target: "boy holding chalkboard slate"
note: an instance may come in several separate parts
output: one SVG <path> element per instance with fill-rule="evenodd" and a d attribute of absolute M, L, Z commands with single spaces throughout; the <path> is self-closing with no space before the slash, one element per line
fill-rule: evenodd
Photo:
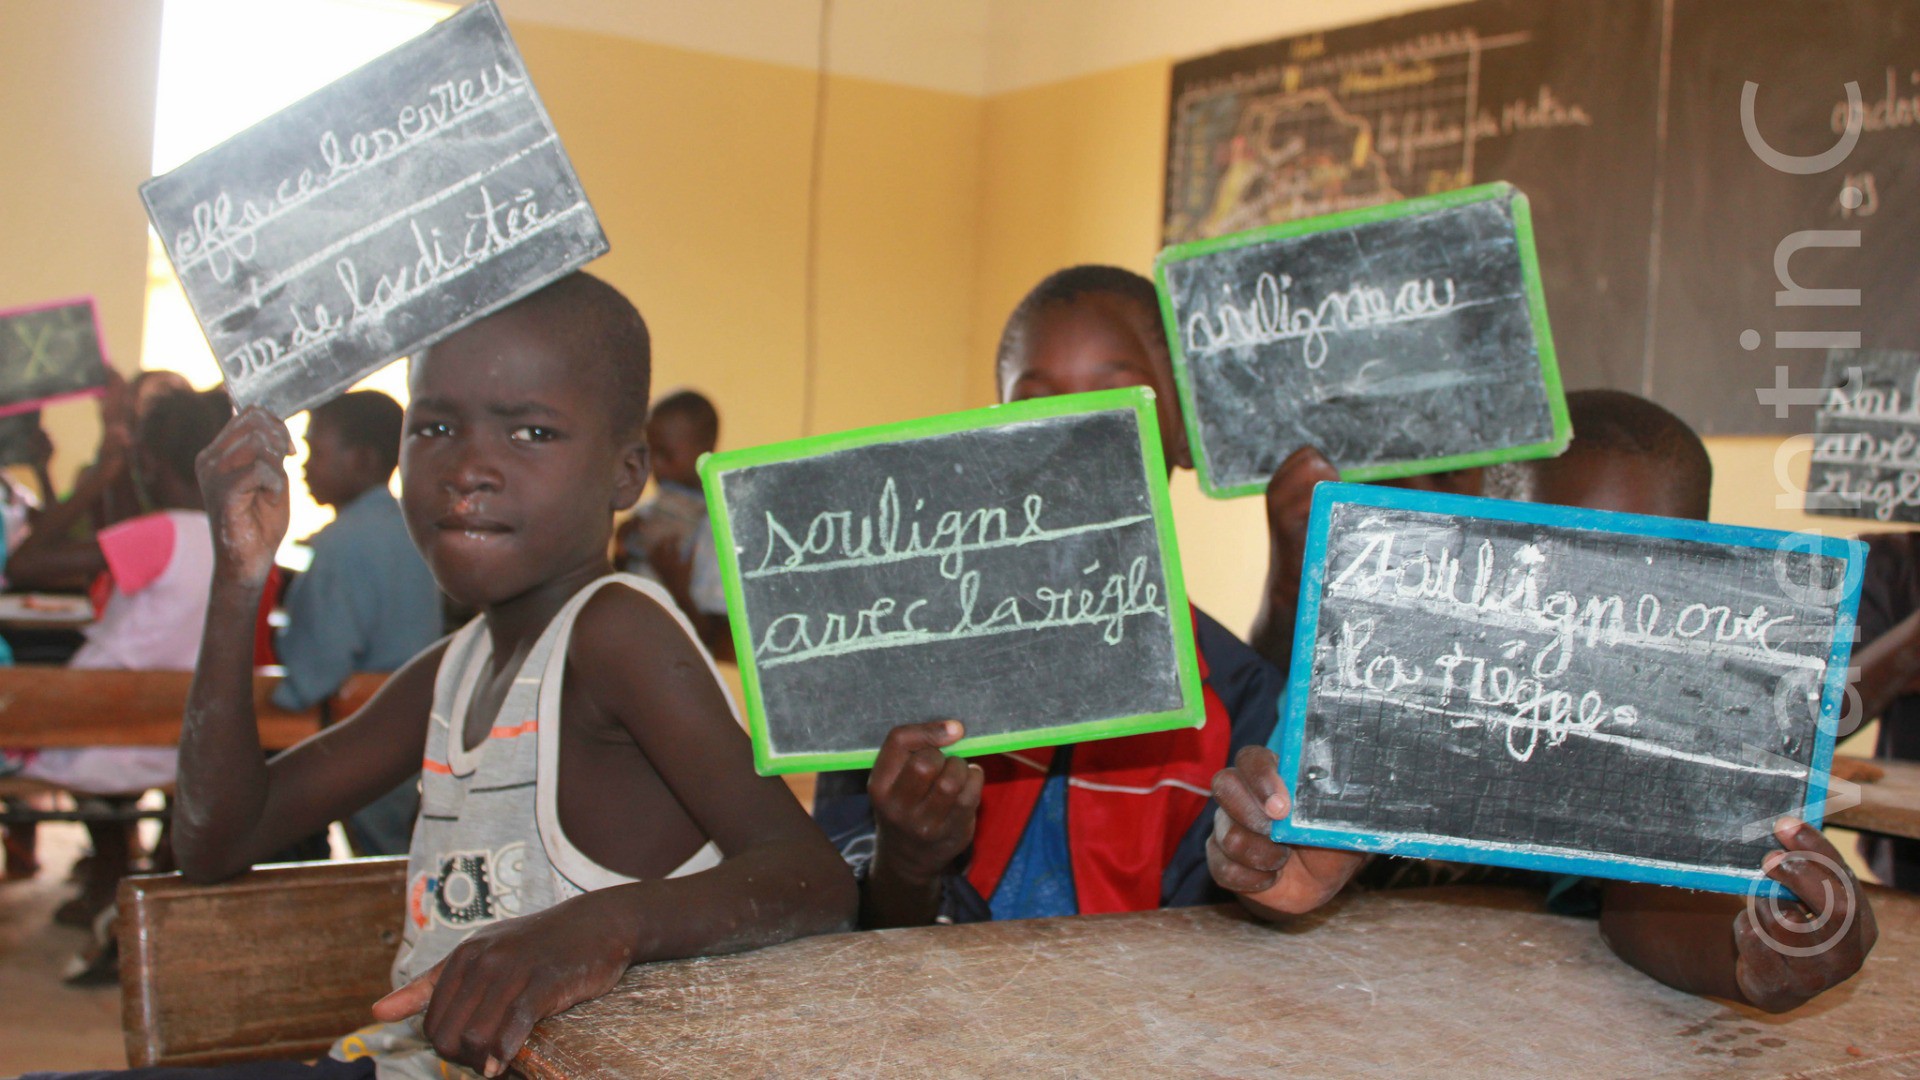
<path fill-rule="evenodd" d="M 1138 910 L 1222 900 L 1208 878 L 1209 780 L 1238 748 L 1262 745 L 1273 727 L 1284 676 L 1225 629 L 1196 609 L 1194 621 L 1207 714 L 1204 726 L 989 756 L 972 764 L 941 752 L 963 737 L 963 720 L 898 726 L 888 735 L 871 773 L 824 773 L 816 790 L 815 815 L 862 878 L 862 925 L 872 927 Z M 1132 386 L 1154 389 L 1166 468 L 1191 467 L 1153 283 L 1114 267 L 1081 266 L 1054 273 L 1029 292 L 1008 319 L 998 352 L 1000 397 L 1012 401 Z M 1350 853 L 1303 849 L 1285 874 L 1296 910 L 1307 910 L 1334 894 L 1362 859 Z"/>
<path fill-rule="evenodd" d="M 1766 873 L 1804 902 L 1745 901 L 1741 896 L 1622 881 L 1607 882 L 1600 896 L 1601 935 L 1621 958 L 1663 982 L 1687 991 L 1738 1000 L 1775 1012 L 1796 1007 L 1857 972 L 1877 936 L 1871 907 L 1834 847 L 1816 830 L 1791 816 L 1775 823 L 1774 835 L 1784 850 L 1765 859 Z M 1562 457 L 1496 467 L 1493 487 L 1534 501 L 1594 509 L 1703 519 L 1707 513 L 1712 466 L 1697 436 L 1676 417 L 1650 402 L 1616 391 L 1588 391 L 1567 396 L 1576 436 Z M 1269 825 L 1292 811 L 1273 751 L 1259 748 L 1246 751 L 1213 785 L 1226 812 L 1216 824 L 1215 841 L 1227 857 L 1214 865 L 1215 878 L 1260 912 L 1268 867 L 1287 850 L 1268 838 Z M 1410 875 L 1418 883 L 1485 878 L 1509 883 L 1528 872 L 1446 864 L 1461 873 Z M 1385 859 L 1361 873 L 1362 882 L 1410 878 L 1393 870 L 1409 860 Z M 1556 893 L 1575 880 L 1562 876 L 1551 883 Z"/>
<path fill-rule="evenodd" d="M 422 806 L 410 853 L 406 919 L 390 995 L 373 1006 L 375 1024 L 340 1041 L 325 1075 L 435 1077 L 452 1062 L 499 1076 L 535 1022 L 608 990 L 632 962 L 749 948 L 846 924 L 855 900 L 847 870 L 778 780 L 759 778 L 711 661 L 659 586 L 609 572 L 612 514 L 636 501 L 648 474 L 642 425 L 648 393 L 649 339 L 638 312 L 610 286 L 577 272 L 453 334 L 414 358 L 401 467 L 406 524 L 444 593 L 482 615 L 405 666 L 355 715 L 265 763 L 252 710 L 252 615 L 287 523 L 286 426 L 261 407 L 248 408 L 201 458 L 199 475 L 215 520 L 215 574 L 205 636 L 182 733 L 175 846 L 182 872 L 196 881 L 218 881 L 369 802 L 420 769 Z"/>

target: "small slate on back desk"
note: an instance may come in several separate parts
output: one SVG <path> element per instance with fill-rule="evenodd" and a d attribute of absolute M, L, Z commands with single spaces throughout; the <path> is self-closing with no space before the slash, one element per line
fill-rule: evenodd
<path fill-rule="evenodd" d="M 1508 184 L 1491 184 L 1403 202 L 1340 213 L 1167 248 L 1156 262 L 1165 325 L 1202 488 L 1215 498 L 1259 493 L 1280 463 L 1300 447 L 1317 446 L 1349 480 L 1373 480 L 1556 454 L 1566 447 L 1570 433 L 1534 250 L 1527 199 Z"/>
<path fill-rule="evenodd" d="M 147 208 L 238 405 L 262 404 L 284 417 L 334 396 L 368 374 L 539 288 L 607 251 L 607 241 L 492 0 L 481 0 L 356 71 L 141 188 Z"/>
<path fill-rule="evenodd" d="M 758 766 L 763 773 L 866 767 L 896 724 L 954 719 L 967 724 L 967 736 L 951 752 L 973 754 L 1198 725 L 1204 717 L 1190 620 L 1173 532 L 1151 390 L 1133 389 L 1050 398 L 707 456 L 702 463 Z"/>
<path fill-rule="evenodd" d="M 1770 824 L 1786 813 L 1819 825 L 1865 556 L 1857 541 L 1640 516 L 1341 484 L 1316 488 L 1287 703 L 1275 740 L 1295 810 L 1273 833 L 1290 842 L 1740 891 L 1759 882 L 1761 858 L 1777 848 Z"/>
<path fill-rule="evenodd" d="M 1815 439 L 1810 461 L 1804 508 L 1810 513 L 1906 522 L 1920 521 L 1920 352 L 1838 349 L 1829 352 L 1825 377 L 1828 396 L 1815 416 Z"/>

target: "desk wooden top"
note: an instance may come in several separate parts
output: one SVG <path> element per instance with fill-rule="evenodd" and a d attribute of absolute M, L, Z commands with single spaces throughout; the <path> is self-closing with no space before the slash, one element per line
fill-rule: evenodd
<path fill-rule="evenodd" d="M 96 746 L 176 746 L 192 672 L 88 670 L 43 666 L 0 667 L 0 746 L 32 748 Z M 273 707 L 269 699 L 279 679 L 259 675 L 254 681 L 256 709 L 263 746 L 270 750 L 285 749 L 320 729 L 319 711 L 289 713 Z M 385 675 L 360 674 L 350 679 L 337 701 L 334 716 L 343 717 L 360 706 L 384 681 Z"/>
<path fill-rule="evenodd" d="M 1920 839 L 1920 763 L 1874 758 L 1869 760 L 1871 765 L 1885 771 L 1881 778 L 1857 784 L 1860 804 L 1832 812 L 1826 823 L 1845 828 Z"/>
<path fill-rule="evenodd" d="M 1799 1011 L 1777 1017 L 1670 990 L 1623 964 L 1601 942 L 1595 922 L 1545 914 L 1529 893 L 1459 887 L 1354 896 L 1288 929 L 1262 925 L 1227 907 L 833 935 L 739 956 L 656 964 L 631 970 L 614 993 L 542 1023 L 514 1065 L 535 1078 L 682 1076 L 1486 1076 L 1920 1076 L 1920 898 L 1873 890 L 1880 940 L 1863 973 Z"/>

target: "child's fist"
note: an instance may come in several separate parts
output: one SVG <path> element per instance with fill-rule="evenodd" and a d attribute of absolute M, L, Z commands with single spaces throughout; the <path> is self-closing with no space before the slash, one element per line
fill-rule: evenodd
<path fill-rule="evenodd" d="M 1263 914 L 1294 915 L 1313 910 L 1337 893 L 1365 861 L 1365 854 L 1278 844 L 1271 839 L 1271 822 L 1291 813 L 1291 802 L 1279 777 L 1276 754 L 1262 746 L 1246 746 L 1236 755 L 1234 765 L 1215 774 L 1211 790 L 1218 805 L 1207 847 L 1208 868 L 1215 882 L 1258 906 Z"/>
<path fill-rule="evenodd" d="M 885 739 L 869 779 L 868 789 L 877 827 L 876 863 L 899 878 L 921 883 L 933 881 L 971 844 L 984 778 L 983 770 L 959 758 L 949 758 L 940 749 L 961 739 L 965 729 L 955 721 L 899 725 Z"/>
<path fill-rule="evenodd" d="M 263 585 L 272 568 L 274 555 L 289 525 L 289 486 L 283 459 L 293 452 L 291 437 L 284 423 L 269 411 L 253 405 L 237 415 L 196 459 L 196 472 L 211 523 L 217 570 L 249 585 Z"/>
<path fill-rule="evenodd" d="M 1763 864 L 1769 877 L 1790 889 L 1799 902 L 1753 899 L 1735 919 L 1733 928 L 1737 954 L 1735 974 L 1740 990 L 1751 1004 L 1775 1013 L 1791 1009 L 1854 975 L 1877 940 L 1877 926 L 1870 904 L 1839 853 L 1819 831 L 1790 816 L 1776 823 L 1775 835 L 1785 851 L 1770 854 Z"/>

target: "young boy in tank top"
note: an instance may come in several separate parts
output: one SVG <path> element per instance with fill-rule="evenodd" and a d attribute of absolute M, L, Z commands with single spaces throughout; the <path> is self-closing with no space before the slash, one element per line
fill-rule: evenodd
<path fill-rule="evenodd" d="M 612 287 L 578 272 L 451 336 L 413 359 L 401 468 L 406 525 L 443 592 L 482 615 L 408 664 L 355 716 L 265 762 L 252 713 L 252 614 L 288 520 L 285 425 L 257 407 L 241 414 L 199 460 L 217 553 L 207 627 L 182 738 L 174 845 L 184 874 L 214 882 L 367 803 L 422 770 L 422 804 L 411 847 L 404 931 L 390 994 L 372 1007 L 376 1024 L 337 1043 L 326 1076 L 439 1077 L 446 1061 L 499 1076 L 537 1021 L 608 991 L 631 963 L 746 949 L 849 925 L 857 899 L 849 871 L 779 780 L 756 777 L 730 702 L 694 632 L 659 586 L 610 571 L 607 557 L 614 513 L 635 503 L 649 473 L 643 427 L 649 392 L 649 337 L 638 312 Z"/>

